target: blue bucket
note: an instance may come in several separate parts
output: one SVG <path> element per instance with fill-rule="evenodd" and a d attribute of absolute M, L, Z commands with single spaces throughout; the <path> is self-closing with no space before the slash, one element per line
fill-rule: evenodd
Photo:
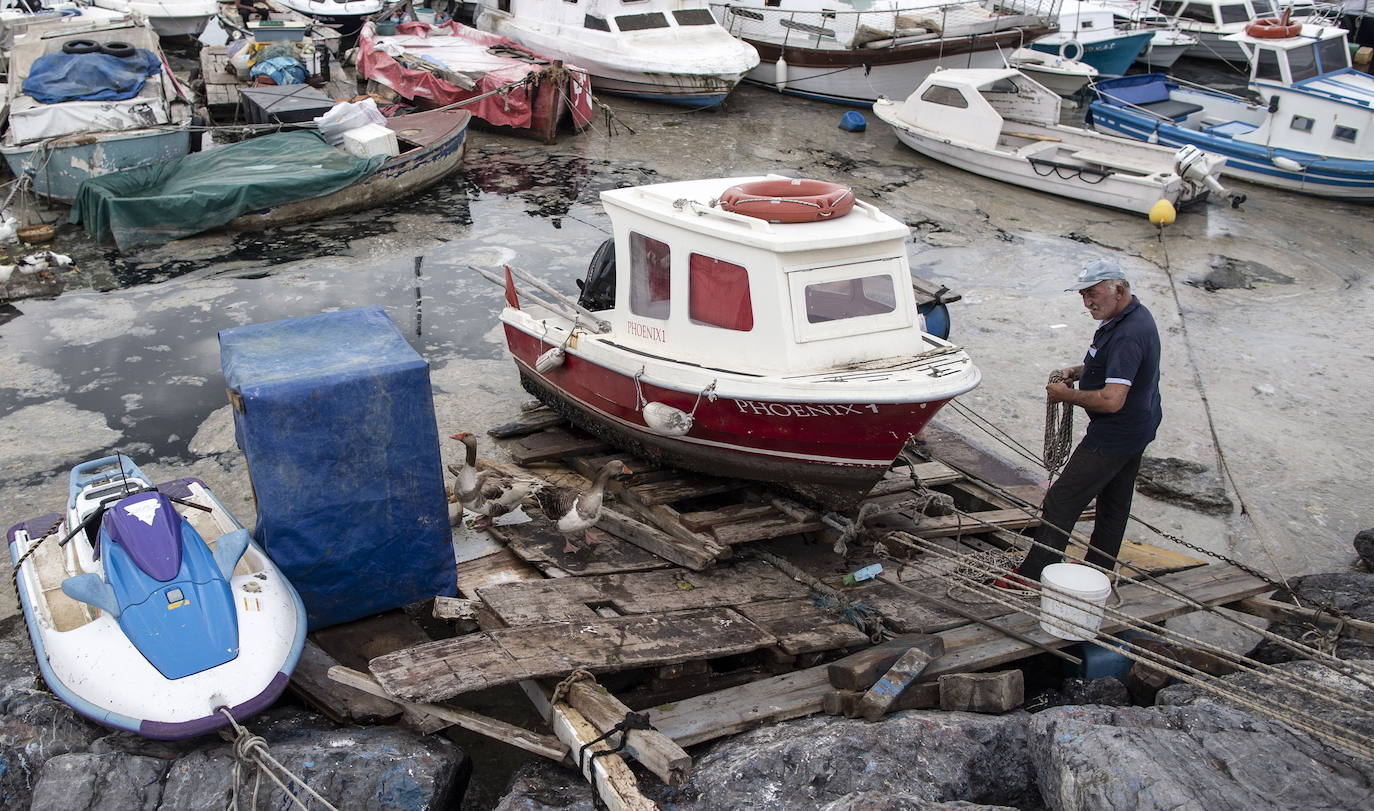
<path fill-rule="evenodd" d="M 842 116 L 839 124 L 840 128 L 850 132 L 861 132 L 866 130 L 867 123 L 865 117 L 860 113 L 856 111 L 847 111 Z"/>

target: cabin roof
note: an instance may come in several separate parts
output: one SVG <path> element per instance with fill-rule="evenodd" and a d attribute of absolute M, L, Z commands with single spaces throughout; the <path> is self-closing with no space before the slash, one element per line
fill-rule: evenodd
<path fill-rule="evenodd" d="M 906 238 L 910 232 L 904 224 L 859 200 L 850 214 L 836 219 L 805 223 L 770 223 L 764 220 L 729 213 L 711 204 L 733 185 L 783 177 L 775 175 L 679 181 L 603 191 L 600 196 L 608 209 L 620 208 L 707 236 L 779 253 L 786 253 L 860 245 L 885 240 Z"/>
<path fill-rule="evenodd" d="M 936 82 L 949 86 L 958 86 L 967 87 L 977 90 L 983 89 L 998 81 L 1006 79 L 1017 81 L 1025 75 L 1013 68 L 968 68 L 966 69 L 956 69 L 938 70 L 928 76 L 927 83 Z"/>
<path fill-rule="evenodd" d="M 1297 36 L 1282 38 L 1261 38 L 1252 36 L 1244 31 L 1225 36 L 1221 39 L 1253 45 L 1261 45 L 1281 50 L 1287 50 L 1308 46 L 1315 42 L 1338 38 L 1345 38 L 1346 32 L 1339 27 L 1303 24 L 1300 32 Z"/>

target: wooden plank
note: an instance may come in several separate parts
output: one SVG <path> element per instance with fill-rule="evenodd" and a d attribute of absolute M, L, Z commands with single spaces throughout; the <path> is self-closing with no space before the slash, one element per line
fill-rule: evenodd
<path fill-rule="evenodd" d="M 540 572 L 507 549 L 457 564 L 457 579 L 459 591 L 469 598 L 475 598 L 478 589 L 501 583 L 544 579 Z"/>
<path fill-rule="evenodd" d="M 699 571 L 714 565 L 717 561 L 730 555 L 729 549 L 710 540 L 700 543 L 677 538 L 632 518 L 610 507 L 603 507 L 597 526 L 643 549 L 678 565 Z"/>
<path fill-rule="evenodd" d="M 636 486 L 640 482 L 650 482 L 655 483 L 674 478 L 678 474 L 669 468 L 636 475 L 630 482 L 614 478 L 608 482 L 608 491 L 629 510 L 638 514 L 637 520 L 645 521 L 670 536 L 688 544 L 688 548 L 702 547 L 713 552 L 718 557 L 729 554 L 724 547 L 718 547 L 712 537 L 698 533 L 684 526 L 680 520 L 680 513 L 666 504 L 652 502 L 641 497 Z M 594 477 L 603 462 L 582 456 L 574 462 L 578 470 L 585 476 Z"/>
<path fill-rule="evenodd" d="M 764 724 L 779 722 L 819 712 L 823 696 L 832 689 L 825 677 L 826 667 L 822 665 L 657 707 L 648 711 L 655 727 L 684 747 L 745 731 Z"/>
<path fill-rule="evenodd" d="M 779 648 L 788 655 L 793 655 L 867 645 L 870 641 L 867 635 L 854 626 L 836 618 L 834 614 L 821 609 L 810 599 L 793 600 L 772 600 L 735 605 L 736 610 L 753 622 L 777 637 Z"/>
<path fill-rule="evenodd" d="M 837 689 L 852 691 L 864 691 L 870 688 L 903 654 L 914 646 L 921 645 L 932 655 L 944 653 L 943 642 L 939 637 L 925 634 L 910 634 L 892 638 L 827 665 L 828 682 Z"/>
<path fill-rule="evenodd" d="M 658 806 L 641 795 L 635 777 L 621 757 L 614 754 L 591 758 L 592 753 L 610 750 L 610 746 L 603 742 L 591 744 L 600 734 L 590 722 L 576 710 L 565 705 L 553 709 L 550 719 L 555 735 L 574 753 L 582 752 L 585 745 L 589 744 L 579 770 L 592 785 L 598 796 L 609 811 L 657 811 Z"/>
<path fill-rule="evenodd" d="M 341 723 L 378 724 L 394 720 L 402 714 L 402 705 L 331 680 L 329 676 L 330 669 L 338 665 L 337 661 L 307 636 L 296 666 L 291 675 L 290 687 L 310 704 L 335 721 Z"/>
<path fill-rule="evenodd" d="M 684 785 L 690 775 L 692 757 L 669 737 L 655 729 L 643 730 L 631 730 L 625 733 L 625 750 L 668 786 Z M 624 720 L 631 710 L 602 687 L 577 681 L 568 690 L 567 701 L 603 734 Z M 618 734 L 609 739 L 611 743 L 618 744 L 620 739 Z"/>
<path fill-rule="evenodd" d="M 798 521 L 788 516 L 776 516 L 720 526 L 712 529 L 712 534 L 717 542 L 730 546 L 757 541 L 819 531 L 824 528 L 824 524 L 817 520 Z"/>
<path fill-rule="evenodd" d="M 939 462 L 927 462 L 914 465 L 914 472 L 922 485 L 929 487 L 955 482 L 965 478 L 962 474 Z M 909 467 L 902 466 L 887 473 L 869 492 L 867 498 L 911 491 L 912 483 Z"/>
<path fill-rule="evenodd" d="M 916 680 L 936 657 L 917 647 L 913 647 L 901 655 L 889 670 L 881 676 L 859 700 L 856 712 L 869 721 L 876 721 L 886 714 L 896 701 Z"/>
<path fill-rule="evenodd" d="M 572 576 L 588 576 L 669 568 L 674 564 L 627 541 L 605 532 L 598 542 L 573 552 L 566 551 L 566 539 L 547 518 L 537 511 L 529 511 L 530 521 L 522 524 L 492 527 L 489 532 L 504 542 L 509 550 L 523 560 L 545 570 L 551 567 Z"/>
<path fill-rule="evenodd" d="M 329 678 L 341 685 L 378 697 L 383 697 L 422 714 L 440 717 L 452 724 L 503 742 L 524 750 L 561 762 L 568 756 L 568 748 L 557 740 L 465 709 L 440 705 L 409 702 L 390 695 L 372 678 L 366 674 L 343 666 L 334 666 L 328 672 Z"/>
<path fill-rule="evenodd" d="M 770 504 L 763 504 L 744 502 L 709 510 L 680 513 L 679 518 L 680 524 L 693 531 L 705 531 L 719 525 L 754 519 L 776 514 L 776 509 Z"/>
<path fill-rule="evenodd" d="M 578 622 L 595 618 L 594 606 L 608 606 L 625 615 L 644 615 L 683 610 L 731 606 L 763 600 L 803 598 L 808 594 L 807 588 L 762 561 L 745 561 L 703 574 L 680 568 L 656 571 L 573 578 L 558 578 L 499 585 L 480 589 L 478 594 L 488 608 L 506 624 L 513 627 L 537 625 L 553 622 Z"/>
<path fill-rule="evenodd" d="M 523 436 L 561 425 L 565 422 L 564 418 L 556 412 L 548 409 L 537 409 L 521 415 L 518 419 L 492 428 L 487 431 L 488 435 L 498 439 L 505 439 Z"/>
<path fill-rule="evenodd" d="M 997 529 L 1022 529 L 1039 525 L 1039 519 L 1018 508 L 974 512 L 969 515 L 955 515 L 935 517 L 919 516 L 914 529 L 910 530 L 911 534 L 923 538 L 984 533 Z M 1079 517 L 1079 521 L 1093 520 L 1096 510 L 1090 508 Z"/>
<path fill-rule="evenodd" d="M 691 475 L 628 487 L 627 489 L 646 505 L 670 504 L 684 499 L 712 495 L 734 491 L 741 487 L 741 483 L 737 480 Z"/>
<path fill-rule="evenodd" d="M 834 688 L 830 685 L 827 665 L 822 665 L 679 702 L 649 711 L 655 726 L 683 746 L 689 746 L 743 731 L 759 724 L 786 720 L 819 712 L 824 695 Z M 946 654 L 929 668 L 922 678 L 932 678 L 942 673 L 974 671 L 1022 658 L 1037 651 L 980 626 L 966 625 L 939 633 L 946 646 Z M 1225 604 L 1263 592 L 1271 587 L 1231 566 L 1217 564 L 1161 577 L 1160 582 L 1185 591 L 1203 604 Z M 1120 610 L 1138 618 L 1156 622 L 1193 611 L 1192 607 L 1147 591 L 1143 586 L 1127 585 L 1120 590 L 1125 602 Z M 1038 633 L 1038 621 L 1021 613 L 997 621 L 1054 647 L 1063 647 L 1074 643 Z M 1106 623 L 1103 630 L 1109 633 L 1122 627 L 1117 623 Z"/>
<path fill-rule="evenodd" d="M 1285 602 L 1256 597 L 1251 597 L 1228 605 L 1225 607 L 1273 621 L 1298 625 L 1313 625 L 1325 631 L 1339 630 L 1341 636 L 1359 640 L 1374 645 L 1374 622 L 1355 619 L 1339 619 L 1318 610 L 1303 608 Z"/>
<path fill-rule="evenodd" d="M 518 465 L 527 465 L 535 462 L 554 460 L 571 455 L 598 453 L 608 449 L 605 444 L 592 437 L 575 435 L 556 429 L 553 429 L 523 437 L 516 446 L 510 448 L 511 457 Z"/>
<path fill-rule="evenodd" d="M 372 659 L 368 667 L 387 692 L 414 702 L 438 702 L 459 694 L 518 681 L 565 674 L 579 668 L 598 673 L 745 653 L 775 644 L 777 639 L 730 608 L 715 608 L 642 616 L 622 617 L 493 630 L 435 642 Z"/>
<path fill-rule="evenodd" d="M 1136 572 L 1157 575 L 1175 572 L 1206 565 L 1206 561 L 1175 550 L 1163 548 L 1135 540 L 1125 539 L 1117 556 L 1123 563 L 1123 572 L 1128 567 Z M 1073 557 L 1080 558 L 1086 550 L 1076 549 Z"/>

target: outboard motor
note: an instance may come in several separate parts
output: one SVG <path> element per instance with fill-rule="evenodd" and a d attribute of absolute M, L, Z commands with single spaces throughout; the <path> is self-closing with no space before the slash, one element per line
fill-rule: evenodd
<path fill-rule="evenodd" d="M 615 304 L 615 285 L 616 263 L 614 238 L 608 238 L 599 247 L 592 257 L 587 275 L 586 281 L 577 280 L 581 292 L 577 303 L 591 311 L 611 310 Z"/>
<path fill-rule="evenodd" d="M 1222 186 L 1215 176 L 1217 171 L 1225 162 L 1225 158 L 1207 153 L 1193 145 L 1184 145 L 1175 155 L 1175 172 L 1185 180 L 1196 185 L 1203 186 L 1229 200 L 1233 208 L 1238 208 L 1247 199 L 1244 194 L 1229 191 Z"/>

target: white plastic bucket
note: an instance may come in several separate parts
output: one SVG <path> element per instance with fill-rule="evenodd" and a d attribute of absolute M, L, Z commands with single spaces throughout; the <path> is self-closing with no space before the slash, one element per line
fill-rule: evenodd
<path fill-rule="evenodd" d="M 1092 639 L 1103 618 L 1102 609 L 1111 593 L 1110 579 L 1098 570 L 1077 563 L 1060 563 L 1046 566 L 1041 575 L 1041 628 L 1047 633 L 1063 639 L 1078 641 Z"/>
<path fill-rule="evenodd" d="M 430 25 L 434 25 L 437 17 L 437 11 L 429 8 L 418 8 L 413 10 L 417 21 Z"/>

